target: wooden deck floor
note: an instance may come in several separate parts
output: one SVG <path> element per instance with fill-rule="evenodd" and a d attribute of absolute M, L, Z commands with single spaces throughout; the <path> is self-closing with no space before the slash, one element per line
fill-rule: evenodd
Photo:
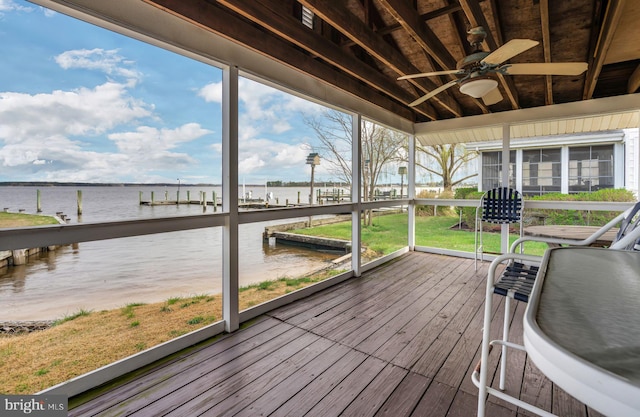
<path fill-rule="evenodd" d="M 166 363 L 71 410 L 69 416 L 323 416 L 472 416 L 476 411 L 477 390 L 470 380 L 471 371 L 478 361 L 487 263 L 476 274 L 471 260 L 421 253 L 409 253 L 356 279 L 349 280 L 305 299 L 270 312 L 250 326 Z M 563 416 L 595 416 L 599 415 L 570 397 L 541 375 L 520 351 L 510 355 L 510 368 L 507 393 L 520 393 L 521 398 Z M 488 416 L 530 415 L 494 398 L 489 398 Z M 525 304 L 515 303 L 514 336 L 520 329 Z M 499 352 L 494 350 L 490 366 L 495 369 Z M 502 311 L 502 297 L 496 297 L 495 307 Z"/>

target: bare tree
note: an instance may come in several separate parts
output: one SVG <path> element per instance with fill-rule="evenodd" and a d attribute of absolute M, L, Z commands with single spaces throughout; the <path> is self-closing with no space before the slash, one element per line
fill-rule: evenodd
<path fill-rule="evenodd" d="M 376 187 L 386 164 L 403 161 L 407 140 L 406 136 L 399 133 L 367 121 L 363 121 L 361 128 L 361 157 L 363 200 L 370 201 L 374 199 Z M 327 168 L 330 172 L 349 183 L 352 181 L 351 157 L 352 153 L 352 123 L 350 115 L 332 110 L 328 110 L 319 117 L 306 117 L 304 122 L 316 132 L 320 145 L 312 147 L 320 154 Z M 367 211 L 365 215 L 365 225 L 371 225 L 371 213 Z"/>
<path fill-rule="evenodd" d="M 479 174 L 475 173 L 453 180 L 457 173 L 469 162 L 478 156 L 477 151 L 471 151 L 461 144 L 449 144 L 443 145 L 417 146 L 417 152 L 416 165 L 433 174 L 442 178 L 444 191 L 451 191 L 453 187 Z"/>

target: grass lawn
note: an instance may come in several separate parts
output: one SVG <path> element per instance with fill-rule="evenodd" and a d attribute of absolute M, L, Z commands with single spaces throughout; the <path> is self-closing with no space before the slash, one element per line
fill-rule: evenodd
<path fill-rule="evenodd" d="M 51 328 L 26 334 L 0 336 L 0 394 L 31 394 L 139 352 L 222 319 L 222 296 L 218 294 L 171 298 L 162 303 L 130 303 L 114 310 L 92 311 L 82 310 L 62 318 Z M 242 310 L 330 277 L 342 271 L 329 270 L 300 279 L 285 278 L 240 288 L 239 303 Z"/>
<path fill-rule="evenodd" d="M 416 245 L 462 251 L 473 253 L 475 245 L 475 237 L 473 231 L 457 229 L 458 217 L 454 216 L 418 216 L 416 220 Z M 408 219 L 407 214 L 391 214 L 387 215 L 379 215 L 374 217 L 372 226 L 362 227 L 362 241 L 367 248 L 381 255 L 387 254 L 405 246 L 407 241 Z M 298 229 L 291 232 L 300 234 L 351 240 L 351 221 L 319 226 L 308 229 Z M 490 233 L 484 232 L 483 237 L 485 252 L 500 252 L 500 233 Z M 547 247 L 545 243 L 532 242 L 524 246 L 527 254 L 542 255 Z M 511 235 L 510 240 L 512 242 L 517 239 L 517 235 Z"/>
<path fill-rule="evenodd" d="M 60 224 L 54 217 L 48 216 L 19 213 L 0 212 L 0 228 L 28 227 L 33 226 Z"/>

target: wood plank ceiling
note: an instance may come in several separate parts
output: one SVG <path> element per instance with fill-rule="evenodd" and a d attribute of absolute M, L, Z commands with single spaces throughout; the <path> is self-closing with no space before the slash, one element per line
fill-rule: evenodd
<path fill-rule="evenodd" d="M 640 2 L 632 0 L 377 0 L 190 0 L 144 0 L 148 3 L 186 19 L 204 28 L 377 105 L 412 122 L 424 122 L 635 93 L 640 86 L 640 23 Z M 483 45 L 484 51 L 493 51 L 511 39 L 533 39 L 541 44 L 512 58 L 509 63 L 548 62 L 588 62 L 589 70 L 578 76 L 539 76 L 495 74 L 503 99 L 492 105 L 459 92 L 457 85 L 412 108 L 409 103 L 457 77 L 452 75 L 397 81 L 399 76 L 415 73 L 454 69 L 458 61 L 474 51 L 467 41 L 467 30 L 482 25 L 488 34 Z M 305 25 L 303 16 L 311 19 L 312 24 Z"/>

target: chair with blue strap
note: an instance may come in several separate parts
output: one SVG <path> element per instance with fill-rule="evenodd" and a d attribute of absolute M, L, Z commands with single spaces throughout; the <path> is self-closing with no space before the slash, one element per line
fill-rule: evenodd
<path fill-rule="evenodd" d="M 492 262 L 489 268 L 487 280 L 481 359 L 473 374 L 473 381 L 479 388 L 478 416 L 483 417 L 486 398 L 486 394 L 489 393 L 540 415 L 551 415 L 502 392 L 505 388 L 506 367 L 507 359 L 507 347 L 523 349 L 521 346 L 508 342 L 511 301 L 513 299 L 527 303 L 542 260 L 539 256 L 528 255 L 517 252 L 526 241 L 536 241 L 557 245 L 588 246 L 597 241 L 599 237 L 614 227 L 620 227 L 610 248 L 616 250 L 635 250 L 640 251 L 640 201 L 613 219 L 588 238 L 583 240 L 575 240 L 529 236 L 521 237 L 511 245 L 510 252 L 496 257 Z M 492 303 L 494 293 L 505 297 L 503 329 L 501 340 L 490 340 L 490 331 Z M 488 374 L 487 369 L 481 369 L 482 364 L 487 363 L 488 355 L 491 347 L 496 344 L 502 347 L 500 359 L 499 390 L 493 389 L 487 386 Z M 500 267 L 504 262 L 506 265 L 499 277 L 495 279 Z"/>
<path fill-rule="evenodd" d="M 475 228 L 475 268 L 477 271 L 477 263 L 479 258 L 481 263 L 484 259 L 483 223 L 502 224 L 515 224 L 519 223 L 519 233 L 521 238 L 523 234 L 523 217 L 524 201 L 521 194 L 517 190 L 507 187 L 499 187 L 487 191 L 482 197 L 479 205 L 476 209 Z"/>

